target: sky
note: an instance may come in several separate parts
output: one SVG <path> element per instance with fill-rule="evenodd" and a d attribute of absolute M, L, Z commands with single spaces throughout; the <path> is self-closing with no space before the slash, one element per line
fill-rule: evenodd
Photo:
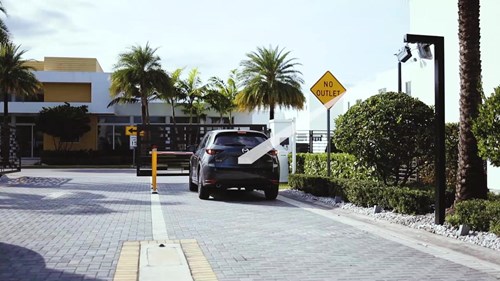
<path fill-rule="evenodd" d="M 45 57 L 89 57 L 97 59 L 105 72 L 112 72 L 119 54 L 127 51 L 132 46 L 145 46 L 148 42 L 152 48 L 156 48 L 164 69 L 170 72 L 178 68 L 186 68 L 186 72 L 197 66 L 205 83 L 209 77 L 216 76 L 226 80 L 231 69 L 240 68 L 240 62 L 246 58 L 246 54 L 254 51 L 259 47 L 278 47 L 290 52 L 290 56 L 301 64 L 297 69 L 302 72 L 304 80 L 303 92 L 308 95 L 310 87 L 328 70 L 347 88 L 363 81 L 385 70 L 395 67 L 397 62 L 394 54 L 403 44 L 403 37 L 409 30 L 409 19 L 408 0 L 254 0 L 250 1 L 232 0 L 144 0 L 138 1 L 122 0 L 2 0 L 8 16 L 1 15 L 12 34 L 12 41 L 26 51 L 25 59 L 41 60 Z"/>

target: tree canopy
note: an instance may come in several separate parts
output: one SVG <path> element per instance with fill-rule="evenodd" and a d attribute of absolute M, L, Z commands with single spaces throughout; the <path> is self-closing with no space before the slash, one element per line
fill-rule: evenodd
<path fill-rule="evenodd" d="M 37 127 L 40 131 L 53 137 L 54 148 L 58 151 L 65 150 L 69 150 L 73 142 L 81 137 L 92 128 L 89 126 L 90 118 L 88 112 L 88 107 L 84 105 L 76 107 L 71 106 L 68 102 L 63 105 L 48 108 L 44 107 L 42 109 L 39 113 L 36 123 Z"/>
<path fill-rule="evenodd" d="M 341 151 L 349 153 L 357 157 L 368 165 L 373 166 L 384 183 L 391 185 L 404 184 L 412 173 L 424 163 L 420 162 L 414 163 L 415 158 L 428 157 L 433 154 L 433 127 L 434 121 L 433 110 L 422 102 L 403 93 L 389 92 L 373 96 L 364 101 L 353 106 L 344 114 L 339 116 L 335 121 L 334 142 Z M 400 178 L 401 167 L 406 167 L 406 173 Z"/>
<path fill-rule="evenodd" d="M 496 87 L 493 92 L 479 108 L 479 114 L 473 125 L 473 132 L 478 142 L 479 155 L 485 159 L 489 160 L 495 167 L 500 167 L 500 87 Z"/>
<path fill-rule="evenodd" d="M 294 68 L 300 65 L 295 58 L 289 58 L 290 52 L 282 49 L 270 47 L 268 48 L 258 47 L 257 51 L 246 54 L 248 59 L 241 62 L 242 70 L 242 84 L 244 88 L 236 97 L 236 102 L 241 110 L 251 110 L 263 108 L 270 108 L 270 120 L 274 119 L 274 112 L 276 107 L 303 109 L 305 98 L 301 90 L 301 85 L 304 81 L 301 77 L 302 73 Z"/>

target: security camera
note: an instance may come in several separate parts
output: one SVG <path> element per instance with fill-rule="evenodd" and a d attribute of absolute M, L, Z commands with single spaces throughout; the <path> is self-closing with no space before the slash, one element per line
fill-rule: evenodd
<path fill-rule="evenodd" d="M 398 61 L 403 63 L 405 62 L 412 57 L 412 54 L 410 48 L 407 46 L 405 46 L 401 49 L 400 49 L 396 55 L 398 59 Z"/>

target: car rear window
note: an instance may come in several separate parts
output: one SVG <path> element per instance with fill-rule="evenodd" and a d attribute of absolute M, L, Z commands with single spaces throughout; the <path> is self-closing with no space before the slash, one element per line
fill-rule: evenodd
<path fill-rule="evenodd" d="M 242 146 L 246 146 L 253 147 L 263 142 L 268 138 L 263 135 L 258 133 L 238 132 L 230 132 L 228 133 L 221 133 L 217 135 L 214 141 L 215 145 L 238 146 L 238 145 Z"/>

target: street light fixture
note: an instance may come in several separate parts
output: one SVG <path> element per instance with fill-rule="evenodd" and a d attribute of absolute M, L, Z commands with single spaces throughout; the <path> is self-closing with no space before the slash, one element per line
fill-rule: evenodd
<path fill-rule="evenodd" d="M 410 59 L 412 56 L 411 50 L 410 50 L 409 46 L 406 45 L 398 51 L 399 52 L 395 54 L 398 60 L 398 91 L 399 93 L 402 92 L 402 68 L 401 63 L 403 63 Z"/>
<path fill-rule="evenodd" d="M 406 34 L 404 38 L 404 43 L 419 43 L 419 53 L 422 58 L 429 58 L 430 49 L 429 45 L 434 45 L 435 92 L 435 144 L 436 148 L 435 169 L 436 194 L 435 209 L 435 224 L 444 224 L 445 212 L 445 190 L 446 186 L 445 169 L 445 122 L 444 111 L 445 107 L 444 98 L 445 94 L 444 67 L 444 37 L 440 36 L 419 35 L 413 34 Z"/>

